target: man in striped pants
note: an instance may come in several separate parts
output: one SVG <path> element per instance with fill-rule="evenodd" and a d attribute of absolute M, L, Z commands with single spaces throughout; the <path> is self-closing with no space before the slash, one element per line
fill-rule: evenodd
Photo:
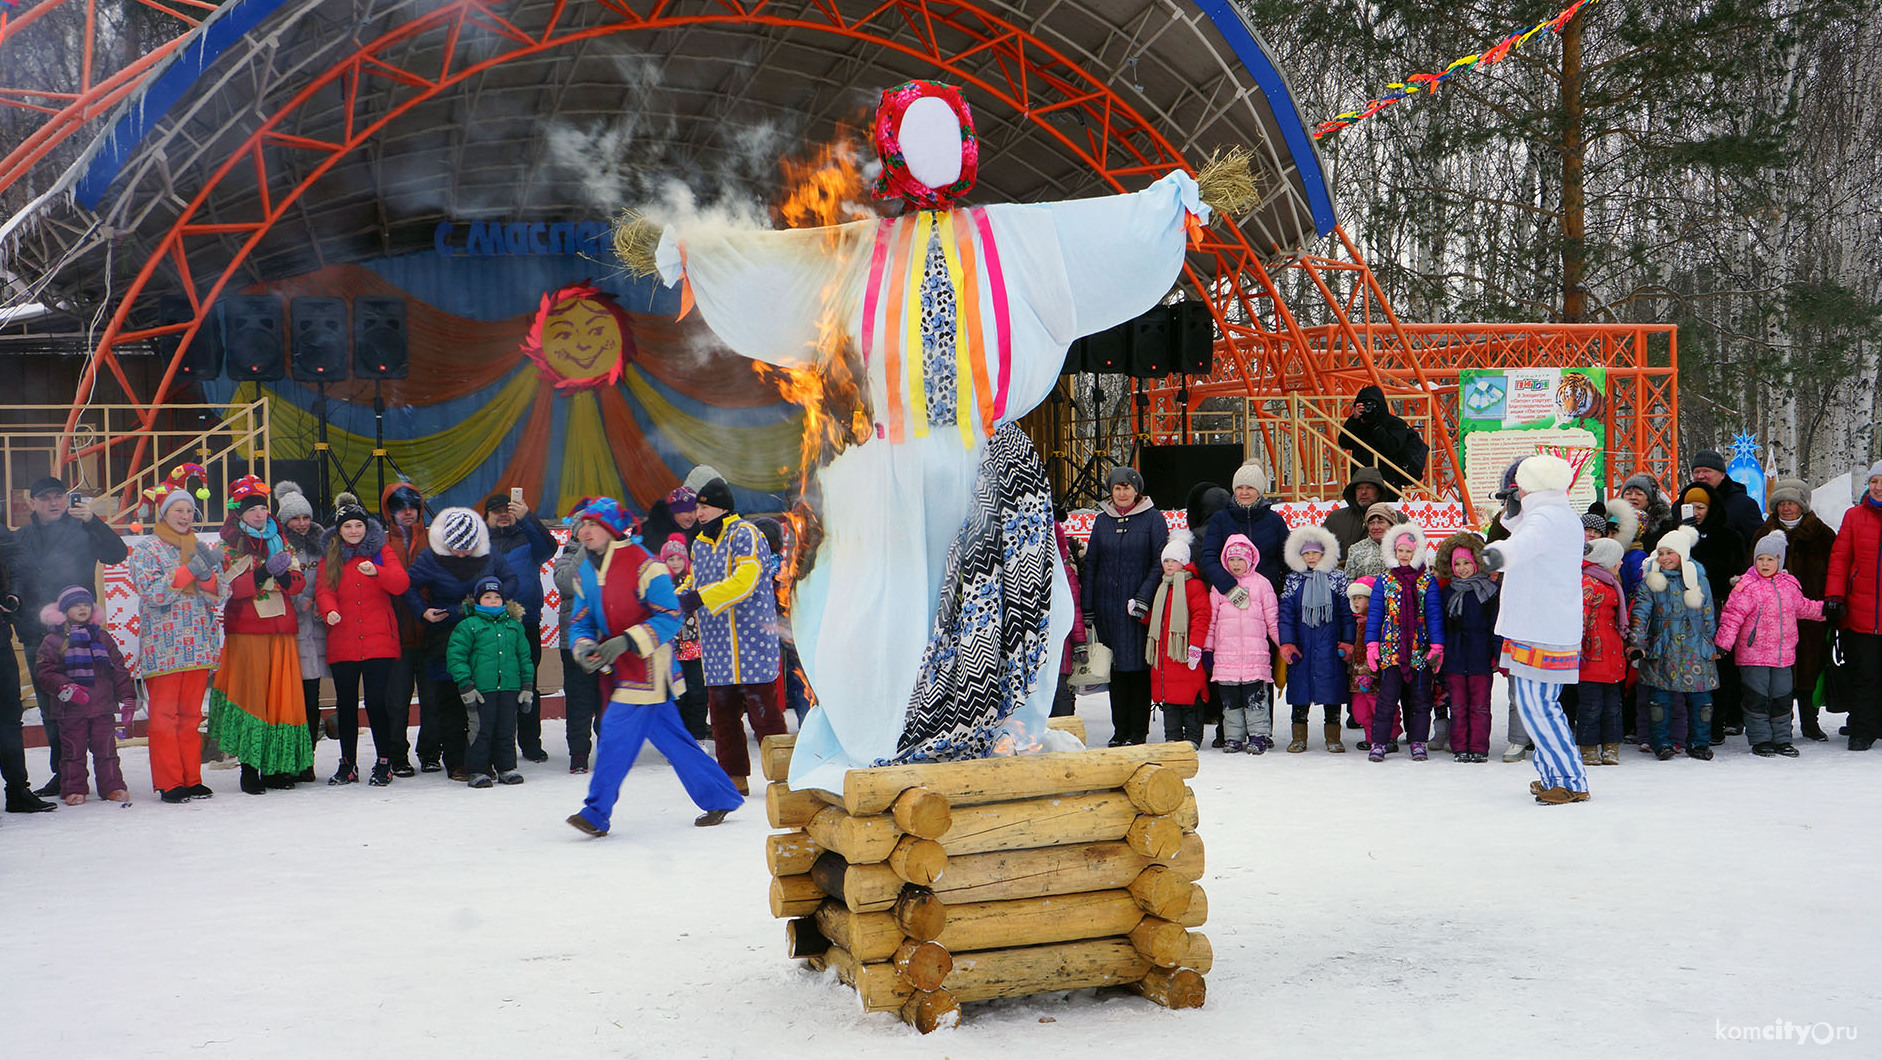
<path fill-rule="evenodd" d="M 1581 570 L 1584 534 L 1567 494 L 1575 473 L 1567 462 L 1555 456 L 1537 455 L 1519 459 L 1506 468 L 1497 498 L 1505 502 L 1502 524 L 1512 535 L 1485 548 L 1485 570 L 1503 570 L 1502 604 L 1495 631 L 1506 640 L 1502 663 L 1510 676 L 1512 702 L 1536 748 L 1534 762 L 1540 778 L 1529 786 L 1537 802 L 1550 806 L 1588 800 L 1587 777 L 1558 699 L 1563 685 L 1577 682 L 1582 631 Z"/>

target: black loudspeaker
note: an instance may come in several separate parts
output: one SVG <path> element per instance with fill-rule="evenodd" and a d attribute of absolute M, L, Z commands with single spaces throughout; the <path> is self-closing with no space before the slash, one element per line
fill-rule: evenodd
<path fill-rule="evenodd" d="M 1176 370 L 1175 331 L 1174 311 L 1172 307 L 1158 306 L 1129 322 L 1130 342 L 1129 375 L 1139 379 L 1151 379 L 1166 376 Z"/>
<path fill-rule="evenodd" d="M 214 379 L 220 375 L 223 361 L 220 330 L 213 310 L 184 351 L 176 373 L 179 379 L 201 381 Z M 165 295 L 159 301 L 159 325 L 188 322 L 194 316 L 189 299 L 181 295 Z M 152 340 L 156 353 L 166 361 L 174 356 L 180 343 L 181 333 L 158 336 Z"/>
<path fill-rule="evenodd" d="M 1174 371 L 1184 375 L 1209 376 L 1213 374 L 1213 356 L 1215 345 L 1215 324 L 1207 303 L 1196 301 L 1182 301 L 1171 307 L 1175 312 L 1175 347 L 1177 364 Z"/>
<path fill-rule="evenodd" d="M 407 379 L 409 370 L 405 303 L 403 299 L 383 297 L 359 297 L 353 303 L 353 338 L 354 374 L 360 380 Z"/>
<path fill-rule="evenodd" d="M 349 334 L 346 300 L 330 297 L 296 297 L 290 303 L 290 359 L 293 378 L 297 381 L 315 383 L 345 380 L 348 374 Z"/>
<path fill-rule="evenodd" d="M 1082 370 L 1089 373 L 1110 374 L 1122 374 L 1128 369 L 1130 358 L 1130 321 L 1112 328 L 1082 338 L 1083 354 Z"/>
<path fill-rule="evenodd" d="M 1080 337 L 1072 342 L 1067 349 L 1060 373 L 1062 375 L 1076 374 L 1085 371 L 1084 364 L 1084 338 Z"/>
<path fill-rule="evenodd" d="M 221 317 L 222 343 L 227 374 L 233 380 L 265 382 L 281 380 L 285 375 L 283 306 L 280 299 L 271 295 L 225 297 L 218 303 L 217 310 Z"/>
<path fill-rule="evenodd" d="M 1143 446 L 1139 451 L 1139 465 L 1146 484 L 1146 492 L 1160 503 L 1165 510 L 1180 508 L 1192 487 L 1201 482 L 1213 482 L 1226 489 L 1230 487 L 1235 471 L 1244 463 L 1244 448 L 1240 445 L 1193 445 Z M 1200 540 L 1202 528 L 1191 528 Z"/>

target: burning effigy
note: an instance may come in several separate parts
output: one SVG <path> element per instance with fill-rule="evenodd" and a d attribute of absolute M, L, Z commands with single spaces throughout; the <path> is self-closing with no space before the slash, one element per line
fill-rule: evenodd
<path fill-rule="evenodd" d="M 980 151 L 966 99 L 951 85 L 913 80 L 885 91 L 870 132 L 881 165 L 874 192 L 905 204 L 901 215 L 774 231 L 689 216 L 661 225 L 635 215 L 615 236 L 630 269 L 659 273 L 733 352 L 785 370 L 787 395 L 807 408 L 805 547 L 791 608 L 797 648 L 818 703 L 804 720 L 791 761 L 789 786 L 839 791 L 846 771 L 869 766 L 951 761 L 1043 749 L 1057 657 L 1074 615 L 1054 544 L 1050 490 L 1039 457 L 1016 421 L 1048 397 L 1071 341 L 1141 314 L 1169 293 L 1182 265 L 1188 236 L 1211 218 L 1196 179 L 1179 170 L 1134 193 L 1044 204 L 961 205 L 975 181 Z"/>

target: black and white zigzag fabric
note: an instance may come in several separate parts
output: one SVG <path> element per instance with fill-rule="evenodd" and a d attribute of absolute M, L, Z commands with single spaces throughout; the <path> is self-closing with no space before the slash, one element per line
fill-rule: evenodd
<path fill-rule="evenodd" d="M 988 443 L 975 481 L 974 507 L 948 551 L 942 594 L 895 756 L 876 764 L 970 759 L 985 756 L 1009 716 L 1030 697 L 1048 661 L 1048 625 L 1055 550 L 1050 492 L 1042 465 L 1025 433 L 1008 423 L 998 428 Z"/>

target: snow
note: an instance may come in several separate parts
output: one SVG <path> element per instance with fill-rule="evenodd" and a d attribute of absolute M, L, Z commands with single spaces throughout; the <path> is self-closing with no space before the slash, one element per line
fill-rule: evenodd
<path fill-rule="evenodd" d="M 321 1055 L 562 1057 L 892 1057 L 1245 1056 L 1711 1056 L 1774 1056 L 1778 1043 L 1719 1040 L 1733 1028 L 1852 1028 L 1860 1035 L 1808 1055 L 1856 1055 L 1882 1033 L 1872 887 L 1879 874 L 1877 757 L 1804 741 L 1799 761 L 1756 759 L 1734 738 L 1715 762 L 1658 761 L 1625 747 L 1622 767 L 1593 770 L 1591 803 L 1543 808 L 1527 797 L 1528 763 L 1476 765 L 1327 755 L 1316 716 L 1309 753 L 1229 756 L 1205 748 L 1198 778 L 1215 960 L 1205 1009 L 1170 1013 L 1126 992 L 1083 992 L 969 1006 L 961 1027 L 923 1038 L 888 1014 L 862 1014 L 852 991 L 783 957 L 783 923 L 768 916 L 762 794 L 720 828 L 702 830 L 669 767 L 649 749 L 627 781 L 611 837 L 585 840 L 562 821 L 579 806 L 587 778 L 567 775 L 560 722 L 544 724 L 552 758 L 519 787 L 470 790 L 430 773 L 381 789 L 316 787 L 244 797 L 233 769 L 204 772 L 217 798 L 173 807 L 141 794 L 130 807 L 94 802 L 41 815 L 6 815 L 0 837 L 0 949 L 9 972 L 0 1013 L 6 1056 L 301 1057 Z M 1096 743 L 1110 736 L 1103 696 L 1079 704 Z M 143 747 L 122 752 L 134 790 L 148 781 Z M 317 752 L 324 778 L 338 753 L 324 740 Z M 44 750 L 28 755 L 43 779 Z"/>

